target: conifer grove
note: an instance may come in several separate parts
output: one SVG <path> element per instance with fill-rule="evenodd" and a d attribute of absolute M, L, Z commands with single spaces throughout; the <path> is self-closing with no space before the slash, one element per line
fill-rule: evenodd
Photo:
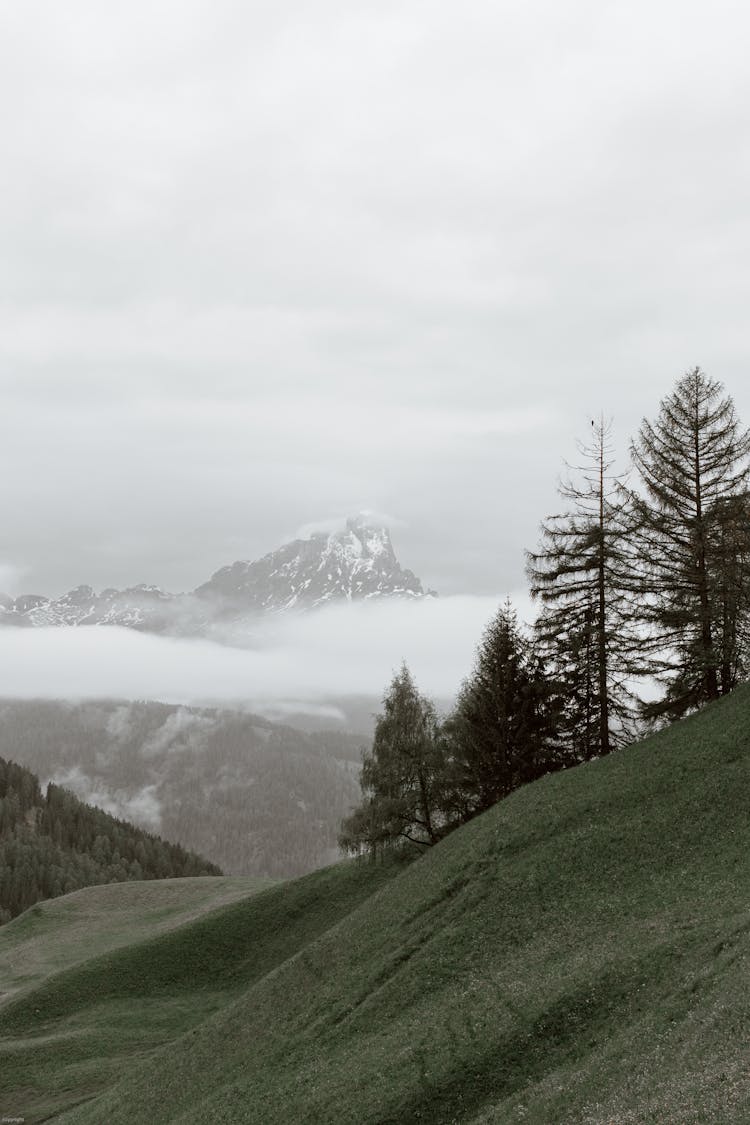
<path fill-rule="evenodd" d="M 732 691 L 750 667 L 750 433 L 742 428 L 732 400 L 722 385 L 697 367 L 679 378 L 651 421 L 645 417 L 629 448 L 630 464 L 619 471 L 612 424 L 603 417 L 593 420 L 587 440 L 579 442 L 578 464 L 568 467 L 559 489 L 561 508 L 541 522 L 539 546 L 527 552 L 527 575 L 539 613 L 530 628 L 522 628 L 510 603 L 502 606 L 479 642 L 474 668 L 459 689 L 453 712 L 440 719 L 404 665 L 391 682 L 362 773 L 363 802 L 343 824 L 339 842 L 345 850 L 376 855 L 386 847 L 424 848 L 525 783 L 544 774 L 603 755 Z"/>

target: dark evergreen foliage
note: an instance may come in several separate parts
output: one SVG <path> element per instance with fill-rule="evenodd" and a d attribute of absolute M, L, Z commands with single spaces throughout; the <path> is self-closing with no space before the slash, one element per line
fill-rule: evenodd
<path fill-rule="evenodd" d="M 419 693 L 405 663 L 394 677 L 383 699 L 383 713 L 377 718 L 372 750 L 364 755 L 361 776 L 363 802 L 343 824 L 338 843 L 343 849 L 355 853 L 365 849 L 375 852 L 379 847 L 405 841 L 420 848 L 435 843 L 441 835 L 443 824 L 440 808 L 440 799 L 444 773 L 444 762 L 441 745 L 437 735 L 437 718 L 432 703 Z"/>
<path fill-rule="evenodd" d="M 726 695 L 742 680 L 747 678 L 750 656 L 750 496 L 746 492 L 726 498 L 708 510 L 709 555 L 714 560 L 717 576 L 713 588 L 713 610 L 721 646 L 719 688 L 720 694 Z"/>
<path fill-rule="evenodd" d="M 521 632 L 514 609 L 507 601 L 486 628 L 478 648 L 473 673 L 461 686 L 456 707 L 445 726 L 448 760 L 445 804 L 452 820 L 464 821 L 484 810 L 519 787 L 562 764 L 557 734 L 558 716 L 550 682 L 533 645 Z"/>
<path fill-rule="evenodd" d="M 632 528 L 637 560 L 638 615 L 645 643 L 656 658 L 664 694 L 649 712 L 676 717 L 733 689 L 745 667 L 744 633 L 748 607 L 747 573 L 750 562 L 750 546 L 747 523 L 750 434 L 741 430 L 732 399 L 724 393 L 722 385 L 695 368 L 678 381 L 674 391 L 663 400 L 655 422 L 644 420 L 631 452 L 642 483 L 642 493 L 633 495 L 635 518 Z"/>
<path fill-rule="evenodd" d="M 372 750 L 365 755 L 361 778 L 364 800 L 342 824 L 339 843 L 348 852 L 368 851 L 373 857 L 387 848 L 415 845 L 420 848 L 434 844 L 451 830 L 481 812 L 522 785 L 566 763 L 557 736 L 558 704 L 533 645 L 520 630 L 515 612 L 508 601 L 488 625 L 479 646 L 472 675 L 463 684 L 454 711 L 442 725 L 437 720 L 433 704 L 418 692 L 406 665 L 395 675 L 383 701 L 384 708 L 377 721 Z"/>
<path fill-rule="evenodd" d="M 582 462 L 558 490 L 568 509 L 544 521 L 540 549 L 527 555 L 532 596 L 541 602 L 541 611 L 534 626 L 537 640 L 557 685 L 561 703 L 559 734 L 572 763 L 605 754 L 632 738 L 633 698 L 629 683 L 647 670 L 634 622 L 630 592 L 632 565 L 628 520 L 630 504 L 621 475 L 613 474 L 614 455 L 611 439 L 611 426 L 602 419 L 592 423 L 591 442 L 578 444 Z"/>
<path fill-rule="evenodd" d="M 644 717 L 678 716 L 731 691 L 746 672 L 750 656 L 750 434 L 741 431 L 732 400 L 697 367 L 679 380 L 673 393 L 663 400 L 657 422 L 644 421 L 631 452 L 643 489 L 632 489 L 615 473 L 610 424 L 592 421 L 592 441 L 578 445 L 583 462 L 559 489 L 567 509 L 543 522 L 540 549 L 527 555 L 532 595 L 542 602 L 532 641 L 520 630 L 514 610 L 507 602 L 484 632 L 472 675 L 461 687 L 454 712 L 440 726 L 428 701 L 417 694 L 406 667 L 393 681 L 362 776 L 365 800 L 344 824 L 340 843 L 351 849 L 392 844 L 405 838 L 426 845 L 542 774 L 603 755 L 633 739 Z M 637 685 L 653 675 L 662 680 L 664 698 L 638 710 Z M 420 804 L 415 760 L 424 766 L 430 805 Z"/>
<path fill-rule="evenodd" d="M 38 779 L 32 772 L 17 764 L 0 758 L 0 921 L 7 921 L 38 901 L 94 884 L 132 880 L 222 874 L 219 868 L 179 846 L 168 843 L 96 808 L 86 805 L 65 789 L 50 784 L 44 797 Z"/>

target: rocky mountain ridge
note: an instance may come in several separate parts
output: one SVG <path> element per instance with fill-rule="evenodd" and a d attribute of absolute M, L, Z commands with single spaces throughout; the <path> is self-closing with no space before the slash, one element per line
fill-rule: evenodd
<path fill-rule="evenodd" d="M 220 569 L 207 581 L 188 593 L 174 594 L 153 585 L 141 584 L 122 590 L 108 588 L 97 594 L 91 586 L 81 585 L 56 598 L 33 594 L 12 598 L 0 593 L 0 624 L 30 627 L 115 625 L 151 632 L 189 634 L 204 632 L 214 624 L 245 619 L 276 612 L 312 609 L 334 602 L 390 597 L 418 598 L 435 595 L 433 591 L 425 591 L 420 580 L 397 560 L 388 529 L 361 516 L 348 519 L 343 530 L 316 533 L 305 539 L 296 539 L 255 561 L 239 561 Z"/>

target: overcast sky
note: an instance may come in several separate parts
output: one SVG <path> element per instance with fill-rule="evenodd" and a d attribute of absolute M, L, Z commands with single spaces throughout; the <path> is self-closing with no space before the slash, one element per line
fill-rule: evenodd
<path fill-rule="evenodd" d="M 442 593 L 497 594 L 522 585 L 524 546 L 534 546 L 538 521 L 555 507 L 555 476 L 596 413 L 612 414 L 620 447 L 686 368 L 698 364 L 725 384 L 750 423 L 748 300 L 750 293 L 750 16 L 744 4 L 526 0 L 253 2 L 0 0 L 0 468 L 2 476 L 0 587 L 53 594 L 83 581 L 98 587 L 154 581 L 174 590 L 192 588 L 223 563 L 265 554 L 304 525 L 368 507 L 391 515 L 400 560 Z"/>

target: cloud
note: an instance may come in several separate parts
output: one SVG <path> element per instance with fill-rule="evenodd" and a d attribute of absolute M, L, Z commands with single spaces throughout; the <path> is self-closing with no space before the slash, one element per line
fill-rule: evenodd
<path fill-rule="evenodd" d="M 379 695 L 403 660 L 409 664 L 422 690 L 438 698 L 451 697 L 471 668 L 474 652 L 485 624 L 497 610 L 502 598 L 458 596 L 434 599 L 354 603 L 330 606 L 306 615 L 286 615 L 262 622 L 248 639 L 253 648 L 228 647 L 211 641 L 167 638 L 116 628 L 0 629 L 0 663 L 4 670 L 0 693 L 8 698 L 104 698 L 153 699 L 173 703 L 233 703 L 280 714 L 304 711 L 349 696 Z M 524 594 L 516 602 L 523 618 L 532 612 Z"/>
<path fill-rule="evenodd" d="M 156 757 L 176 743 L 178 749 L 198 750 L 204 748 L 207 734 L 213 725 L 213 720 L 208 717 L 198 715 L 185 708 L 180 708 L 166 719 L 164 723 L 147 738 L 140 748 L 140 753 L 143 758 Z"/>
<path fill-rule="evenodd" d="M 365 507 L 361 507 L 357 510 L 347 514 L 314 521 L 301 525 L 295 532 L 292 538 L 299 539 L 307 539 L 317 534 L 332 534 L 345 530 L 347 522 L 350 518 L 358 516 L 367 522 L 377 526 L 383 526 L 390 529 L 405 527 L 404 521 L 392 515 Z"/>
<path fill-rule="evenodd" d="M 149 830 L 158 831 L 161 826 L 161 803 L 157 795 L 157 785 L 149 785 L 133 794 L 120 790 L 112 790 L 103 785 L 100 779 L 91 779 L 78 765 L 64 770 L 60 770 L 49 779 L 52 783 L 71 791 L 83 801 L 99 808 L 115 817 L 137 823 Z"/>
<path fill-rule="evenodd" d="M 255 700 L 251 703 L 253 712 L 273 722 L 284 723 L 295 725 L 295 721 L 302 721 L 303 727 L 310 718 L 314 719 L 331 727 L 335 727 L 346 722 L 346 713 L 342 708 L 331 704 L 316 704 L 310 701 L 298 700 L 277 700 L 273 701 Z"/>
<path fill-rule="evenodd" d="M 13 563 L 0 561 L 0 593 L 14 595 L 19 591 L 20 585 L 27 568 L 19 566 Z"/>
<path fill-rule="evenodd" d="M 306 523 L 302 525 L 296 530 L 291 538 L 296 539 L 307 539 L 319 534 L 331 534 L 341 532 L 345 529 L 348 516 L 344 515 L 342 516 L 334 516 Z"/>
<path fill-rule="evenodd" d="M 118 741 L 125 742 L 129 739 L 132 731 L 131 714 L 130 709 L 126 706 L 115 708 L 109 716 L 106 725 L 107 734 L 112 738 Z"/>

